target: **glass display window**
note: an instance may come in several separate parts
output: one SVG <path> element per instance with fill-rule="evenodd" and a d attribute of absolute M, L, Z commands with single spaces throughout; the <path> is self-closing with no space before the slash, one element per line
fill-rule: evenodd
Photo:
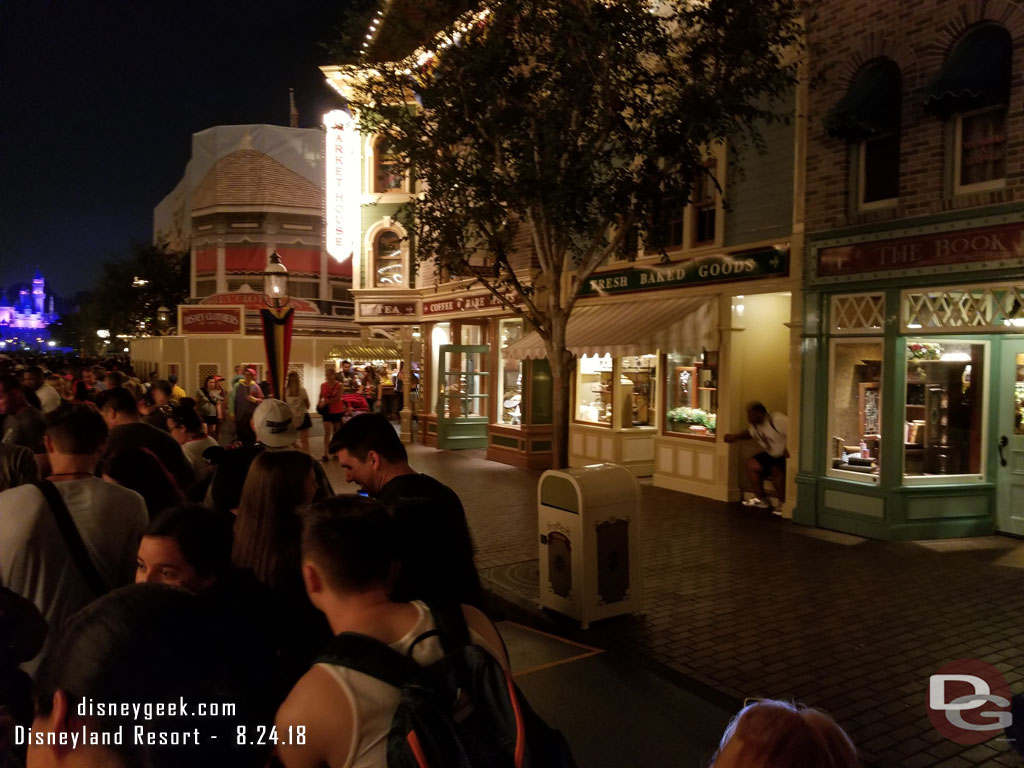
<path fill-rule="evenodd" d="M 665 392 L 665 432 L 691 436 L 714 436 L 717 424 L 717 351 L 705 351 L 700 354 L 674 352 L 666 355 L 665 360 L 666 387 Z"/>
<path fill-rule="evenodd" d="M 985 414 L 987 407 L 986 379 L 987 375 L 987 342 L 931 338 L 925 339 L 906 339 L 906 358 L 904 444 L 904 481 L 912 484 L 975 481 L 984 479 Z"/>
<path fill-rule="evenodd" d="M 498 378 L 498 422 L 507 425 L 518 425 L 522 424 L 523 362 L 519 360 L 510 360 L 502 357 L 500 372 Z M 499 321 L 499 342 L 501 350 L 523 337 L 523 321 L 518 318 Z"/>
<path fill-rule="evenodd" d="M 657 356 L 652 354 L 639 356 L 625 356 L 620 359 L 618 389 L 622 406 L 620 427 L 628 427 L 651 426 L 656 425 L 656 406 Z"/>
<path fill-rule="evenodd" d="M 576 379 L 576 402 L 575 417 L 577 421 L 611 427 L 612 422 L 613 398 L 613 361 L 610 355 L 584 355 L 578 359 Z"/>
<path fill-rule="evenodd" d="M 882 372 L 883 344 L 880 339 L 846 339 L 834 341 L 832 346 L 829 397 L 829 414 L 828 475 L 854 481 L 877 483 L 882 460 L 880 453 L 882 438 Z"/>

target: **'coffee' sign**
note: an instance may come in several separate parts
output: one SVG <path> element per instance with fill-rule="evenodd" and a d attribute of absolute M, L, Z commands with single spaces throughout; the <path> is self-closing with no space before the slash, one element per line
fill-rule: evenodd
<path fill-rule="evenodd" d="M 466 296 L 454 296 L 439 300 L 423 302 L 423 315 L 429 315 L 456 313 L 471 311 L 501 309 L 507 306 L 491 293 Z M 516 303 L 514 298 L 509 295 L 508 299 L 510 303 Z"/>
<path fill-rule="evenodd" d="M 1024 224 L 1013 223 L 995 226 L 860 243 L 822 248 L 817 256 L 817 273 L 821 278 L 849 274 L 1012 259 L 1020 259 L 1024 254 Z"/>
<path fill-rule="evenodd" d="M 179 325 L 182 334 L 242 334 L 244 330 L 244 308 L 239 306 L 224 306 L 215 308 L 196 306 L 179 306 Z"/>
<path fill-rule="evenodd" d="M 719 254 L 694 258 L 679 263 L 600 273 L 592 277 L 580 289 L 581 296 L 629 293 L 688 285 L 724 282 L 789 275 L 789 254 L 787 249 L 770 248 L 762 250 L 725 255 Z"/>

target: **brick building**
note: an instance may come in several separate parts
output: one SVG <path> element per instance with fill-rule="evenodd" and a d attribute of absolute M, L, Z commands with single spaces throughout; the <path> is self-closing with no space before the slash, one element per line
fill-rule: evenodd
<path fill-rule="evenodd" d="M 821 0 L 808 20 L 810 73 L 824 77 L 824 84 L 809 89 L 805 192 L 806 233 L 803 399 L 796 519 L 802 522 L 881 538 L 920 538 L 987 534 L 995 530 L 1024 534 L 1024 334 L 1024 8 L 1004 0 L 870 3 Z"/>

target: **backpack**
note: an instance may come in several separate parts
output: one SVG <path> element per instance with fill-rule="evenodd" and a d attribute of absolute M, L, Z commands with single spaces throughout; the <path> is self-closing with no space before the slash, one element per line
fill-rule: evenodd
<path fill-rule="evenodd" d="M 510 676 L 492 655 L 472 641 L 460 606 L 428 606 L 437 627 L 416 637 L 406 656 L 377 640 L 357 633 L 344 632 L 334 637 L 316 661 L 354 669 L 400 689 L 401 695 L 387 738 L 387 768 L 575 768 L 574 760 L 562 734 L 546 725 L 532 710 Z M 438 661 L 422 668 L 411 655 L 418 642 L 439 634 L 445 656 Z"/>

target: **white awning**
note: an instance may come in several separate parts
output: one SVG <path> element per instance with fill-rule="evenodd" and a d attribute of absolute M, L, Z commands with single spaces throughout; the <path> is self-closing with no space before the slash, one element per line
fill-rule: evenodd
<path fill-rule="evenodd" d="M 577 307 L 569 318 L 566 347 L 577 356 L 610 354 L 614 357 L 647 354 L 660 351 L 698 352 L 703 348 L 718 349 L 718 297 L 704 297 L 640 300 Z M 503 357 L 510 360 L 537 359 L 548 357 L 543 340 L 536 332 L 531 332 L 503 349 Z"/>

